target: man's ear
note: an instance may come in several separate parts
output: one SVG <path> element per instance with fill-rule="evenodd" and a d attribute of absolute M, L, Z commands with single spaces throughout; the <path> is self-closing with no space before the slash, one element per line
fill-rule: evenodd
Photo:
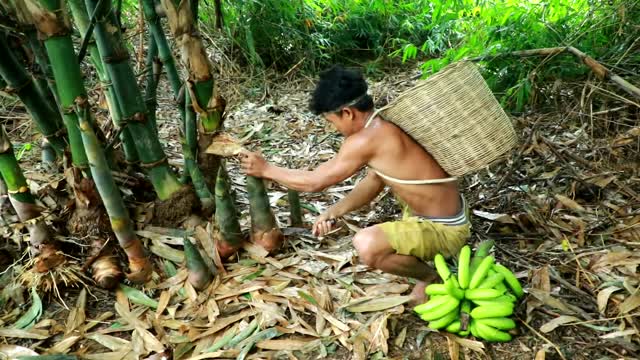
<path fill-rule="evenodd" d="M 353 121 L 354 119 L 354 115 L 355 115 L 353 111 L 350 107 L 347 107 L 342 110 L 343 112 L 343 116 L 346 116 L 346 119 Z"/>

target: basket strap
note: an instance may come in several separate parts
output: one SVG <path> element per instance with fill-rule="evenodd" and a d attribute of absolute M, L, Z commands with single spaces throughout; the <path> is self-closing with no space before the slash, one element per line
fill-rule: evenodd
<path fill-rule="evenodd" d="M 374 111 L 368 118 L 365 123 L 364 128 L 367 128 L 372 122 L 375 118 L 384 108 L 379 109 L 375 110 Z"/>
<path fill-rule="evenodd" d="M 373 171 L 384 179 L 393 182 L 406 185 L 423 185 L 438 184 L 452 182 L 457 180 L 457 177 L 452 177 L 440 179 L 415 180 L 404 180 L 395 178 L 384 174 L 376 170 Z"/>

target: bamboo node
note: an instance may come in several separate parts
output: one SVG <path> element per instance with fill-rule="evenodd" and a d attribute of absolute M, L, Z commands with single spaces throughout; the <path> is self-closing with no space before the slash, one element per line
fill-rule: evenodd
<path fill-rule="evenodd" d="M 16 190 L 8 190 L 8 193 L 11 194 L 16 194 L 25 193 L 29 192 L 29 188 L 25 186 L 22 186 Z"/>
<path fill-rule="evenodd" d="M 115 54 L 117 55 L 109 56 L 105 56 L 104 58 L 104 62 L 109 64 L 114 63 L 118 63 L 126 61 L 130 59 L 128 52 L 119 52 Z"/>
<path fill-rule="evenodd" d="M 154 162 L 145 163 L 143 162 L 140 163 L 140 166 L 144 168 L 153 168 L 168 162 L 167 158 L 166 156 L 162 156 L 164 157 Z"/>
<path fill-rule="evenodd" d="M 5 92 L 11 95 L 17 94 L 20 91 L 31 83 L 31 79 L 29 77 L 26 81 L 21 84 L 17 86 L 15 86 L 7 85 L 4 89 Z"/>
<path fill-rule="evenodd" d="M 122 119 L 119 124 L 119 128 L 123 128 L 129 125 L 130 122 L 135 122 L 142 123 L 146 122 L 147 118 L 146 114 L 142 112 L 138 112 L 127 118 Z"/>

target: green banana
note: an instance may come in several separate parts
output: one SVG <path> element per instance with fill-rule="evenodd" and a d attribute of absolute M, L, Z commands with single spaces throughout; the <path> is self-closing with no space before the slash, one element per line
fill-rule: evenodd
<path fill-rule="evenodd" d="M 471 259 L 470 266 L 470 274 L 474 274 L 479 266 L 483 259 L 483 258 L 475 256 Z"/>
<path fill-rule="evenodd" d="M 474 337 L 479 338 L 481 337 L 477 331 L 476 325 L 477 325 L 475 320 L 472 319 L 469 324 L 469 330 Z"/>
<path fill-rule="evenodd" d="M 477 321 L 484 324 L 495 328 L 501 330 L 510 330 L 515 328 L 516 326 L 515 321 L 509 318 L 503 317 L 499 318 L 492 318 L 478 319 Z"/>
<path fill-rule="evenodd" d="M 450 333 L 456 333 L 460 332 L 461 328 L 461 323 L 459 320 L 455 320 L 446 327 L 446 331 Z"/>
<path fill-rule="evenodd" d="M 452 276 L 446 281 L 445 286 L 448 293 L 450 295 L 460 300 L 464 298 L 465 296 L 465 291 L 461 289 L 457 281 L 455 276 Z"/>
<path fill-rule="evenodd" d="M 429 284 L 425 289 L 425 294 L 430 295 L 428 296 L 443 295 L 447 295 L 448 293 L 447 289 L 445 285 L 446 284 Z"/>
<path fill-rule="evenodd" d="M 467 289 L 464 294 L 465 298 L 471 300 L 484 300 L 493 299 L 501 296 L 503 293 L 498 290 L 494 289 Z"/>
<path fill-rule="evenodd" d="M 488 271 L 494 263 L 494 258 L 491 256 L 486 256 L 482 261 L 473 275 L 469 284 L 469 288 L 472 289 L 476 288 L 482 281 L 486 276 Z"/>
<path fill-rule="evenodd" d="M 482 258 L 486 257 L 489 253 L 494 244 L 494 240 L 485 240 L 478 244 L 474 256 Z"/>
<path fill-rule="evenodd" d="M 456 298 L 449 295 L 444 295 L 448 299 L 444 303 L 439 306 L 430 309 L 430 310 L 420 313 L 422 319 L 426 321 L 432 321 L 440 318 L 444 316 L 458 307 L 460 300 L 456 299 Z"/>
<path fill-rule="evenodd" d="M 465 330 L 463 331 L 459 331 L 458 334 L 459 336 L 464 337 L 468 336 L 470 334 L 470 330 Z"/>
<path fill-rule="evenodd" d="M 497 284 L 502 282 L 504 280 L 504 276 L 500 273 L 495 273 L 491 274 L 492 270 L 490 270 L 488 275 L 487 276 L 480 284 L 477 288 L 480 289 L 494 289 Z"/>
<path fill-rule="evenodd" d="M 505 292 L 508 290 L 504 282 L 500 282 L 494 286 L 494 289 Z"/>
<path fill-rule="evenodd" d="M 514 306 L 514 302 L 515 302 L 514 296 L 510 294 L 506 294 L 506 295 L 499 296 L 491 299 L 484 299 L 472 300 L 476 305 L 481 306 L 493 306 L 497 304 L 505 303 L 511 306 Z"/>
<path fill-rule="evenodd" d="M 458 281 L 462 289 L 466 289 L 469 285 L 470 279 L 470 271 L 469 273 L 471 251 L 470 247 L 466 244 L 461 250 L 459 255 L 458 264 Z"/>
<path fill-rule="evenodd" d="M 441 296 L 434 296 L 427 302 L 417 306 L 413 308 L 415 312 L 421 315 L 426 312 L 438 307 L 449 301 L 453 298 L 449 295 L 445 295 Z"/>
<path fill-rule="evenodd" d="M 502 303 L 497 303 L 491 304 L 494 306 L 480 306 L 473 309 L 470 314 L 472 318 L 477 319 L 497 317 L 503 317 L 511 315 L 513 312 L 514 307 L 513 304 L 504 302 Z"/>
<path fill-rule="evenodd" d="M 504 277 L 505 282 L 507 283 L 515 295 L 519 298 L 523 296 L 524 292 L 521 285 L 513 273 L 509 269 L 504 266 L 500 264 L 496 264 L 492 267 L 496 272 L 501 273 Z"/>
<path fill-rule="evenodd" d="M 474 274 L 481 262 L 489 253 L 494 244 L 493 240 L 486 240 L 479 243 L 477 247 L 473 257 L 471 260 L 470 270 L 470 274 Z"/>
<path fill-rule="evenodd" d="M 451 275 L 451 273 L 446 263 L 445 259 L 443 255 L 438 253 L 434 258 L 434 263 L 437 272 L 444 282 L 448 280 Z"/>
<path fill-rule="evenodd" d="M 477 331 L 482 338 L 488 341 L 493 342 L 509 342 L 512 338 L 510 334 L 499 330 L 490 326 L 486 325 L 481 322 L 477 322 L 475 325 Z"/>
<path fill-rule="evenodd" d="M 434 329 L 438 330 L 446 327 L 454 321 L 459 318 L 459 312 L 457 311 L 457 307 L 451 311 L 440 318 L 433 320 L 428 323 L 428 327 Z"/>

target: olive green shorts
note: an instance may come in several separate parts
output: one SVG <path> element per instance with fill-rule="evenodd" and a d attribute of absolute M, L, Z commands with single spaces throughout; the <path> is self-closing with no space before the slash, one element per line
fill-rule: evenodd
<path fill-rule="evenodd" d="M 447 257 L 456 255 L 470 237 L 470 225 L 467 206 L 463 198 L 461 196 L 462 210 L 455 217 L 431 218 L 411 215 L 407 206 L 403 204 L 403 220 L 382 223 L 378 225 L 385 234 L 391 246 L 397 254 L 414 256 L 425 261 L 430 261 L 438 252 Z"/>

